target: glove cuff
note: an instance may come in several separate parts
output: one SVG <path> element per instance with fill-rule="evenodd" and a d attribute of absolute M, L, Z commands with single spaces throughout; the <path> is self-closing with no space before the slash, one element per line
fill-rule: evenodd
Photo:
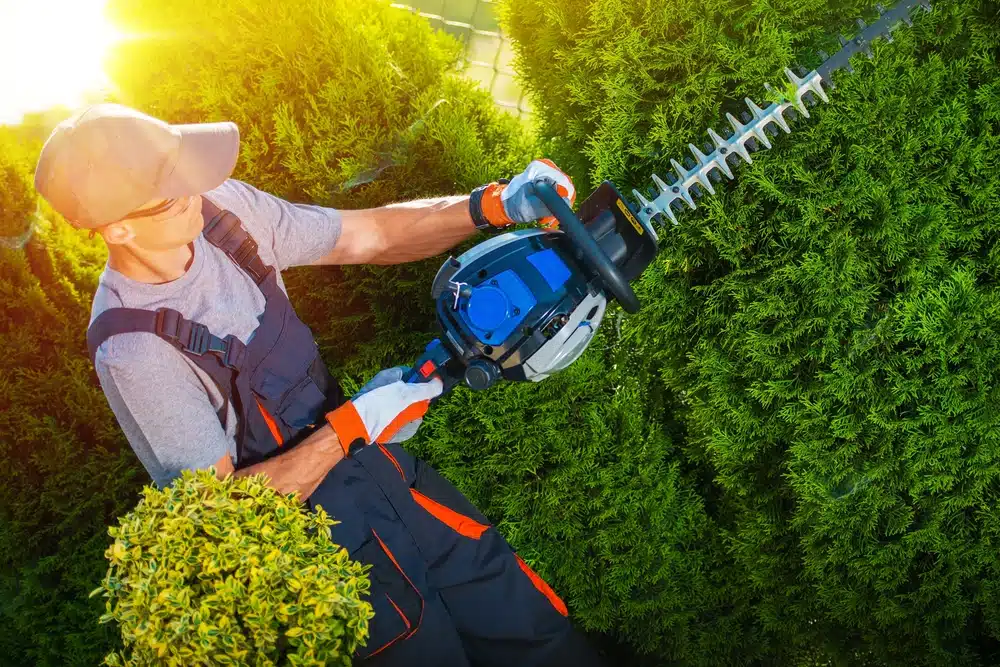
<path fill-rule="evenodd" d="M 352 401 L 347 401 L 336 409 L 326 413 L 325 418 L 336 434 L 344 451 L 345 456 L 350 456 L 352 448 L 370 445 L 370 437 L 367 428 Z"/>
<path fill-rule="evenodd" d="M 504 179 L 499 180 L 476 188 L 471 194 L 469 204 L 470 215 L 477 229 L 483 230 L 503 229 L 516 223 L 507 216 L 501 196 L 510 180 Z"/>

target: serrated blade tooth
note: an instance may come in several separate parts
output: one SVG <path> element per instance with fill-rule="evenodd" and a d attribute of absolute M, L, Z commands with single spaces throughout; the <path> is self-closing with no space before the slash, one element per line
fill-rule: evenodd
<path fill-rule="evenodd" d="M 767 117 L 767 113 L 753 102 L 751 99 L 745 97 L 745 101 L 750 108 L 754 118 L 758 125 L 752 132 L 769 150 L 772 146 L 771 143 L 764 130 L 766 125 L 759 122 Z"/>
<path fill-rule="evenodd" d="M 675 170 L 677 175 L 678 181 L 678 185 L 682 185 L 687 178 L 688 174 L 681 164 L 677 162 L 677 160 L 672 158 L 671 163 Z"/>
<path fill-rule="evenodd" d="M 734 131 L 737 135 L 743 132 L 744 127 L 740 121 L 735 118 L 731 113 L 727 113 L 726 116 L 732 126 Z"/>
<path fill-rule="evenodd" d="M 782 114 L 790 105 L 786 97 L 783 92 L 777 94 L 780 101 L 776 104 L 777 108 L 777 112 L 771 115 L 775 123 L 777 123 L 786 134 L 792 132 L 787 122 Z M 771 84 L 766 82 L 764 85 L 765 89 L 770 93 L 774 93 L 776 92 L 774 88 Z"/>
<path fill-rule="evenodd" d="M 751 110 L 754 119 L 759 120 L 766 115 L 763 109 L 758 106 L 749 98 L 745 98 L 745 102 Z"/>
<path fill-rule="evenodd" d="M 671 159 L 671 162 L 678 174 L 679 178 L 677 183 L 672 187 L 663 182 L 657 175 L 653 175 L 654 180 L 663 191 L 673 193 L 673 188 L 678 189 L 676 195 L 683 199 L 692 209 L 697 208 L 689 193 L 685 183 L 688 179 L 688 175 L 680 164 L 675 159 Z"/>
<path fill-rule="evenodd" d="M 678 224 L 678 221 L 671 206 L 667 206 L 663 212 L 665 212 L 675 226 Z"/>
<path fill-rule="evenodd" d="M 726 176 L 730 180 L 734 180 L 734 175 L 726 159 L 726 156 L 721 156 L 716 162 L 718 167 Z"/>
<path fill-rule="evenodd" d="M 776 112 L 773 116 L 775 122 L 784 130 L 786 134 L 791 133 L 791 129 L 783 115 L 784 111 L 793 106 L 789 103 L 785 102 L 778 106 Z"/>
<path fill-rule="evenodd" d="M 707 189 L 709 193 L 714 195 L 715 191 L 710 181 L 704 168 L 713 162 L 694 145 L 689 143 L 689 147 L 698 162 L 698 167 L 695 171 L 695 175 L 698 181 Z"/>
<path fill-rule="evenodd" d="M 789 80 L 799 91 L 808 79 L 801 79 L 797 76 L 787 66 L 784 71 Z M 807 107 L 802 100 L 801 95 L 796 95 L 796 98 L 793 103 L 798 111 L 806 118 L 810 117 Z"/>
<path fill-rule="evenodd" d="M 711 128 L 709 128 L 708 133 L 720 154 L 718 158 L 715 161 L 719 169 L 731 180 L 735 177 L 734 176 L 726 160 L 727 155 L 723 155 L 719 149 L 726 148 L 728 154 L 729 149 L 726 141 Z"/>
<path fill-rule="evenodd" d="M 726 146 L 726 141 L 712 128 L 707 129 L 707 133 L 717 149 Z"/>
<path fill-rule="evenodd" d="M 696 146 L 692 143 L 689 143 L 688 146 L 695 158 L 697 163 L 702 166 L 706 165 L 709 161 L 706 155 Z"/>
<path fill-rule="evenodd" d="M 786 68 L 786 74 L 798 89 L 796 107 L 801 105 L 801 97 L 807 92 L 811 91 L 818 95 L 825 103 L 830 101 L 821 83 L 823 79 L 815 69 L 804 78 L 798 78 Z M 808 117 L 808 113 L 804 114 Z"/>
<path fill-rule="evenodd" d="M 758 139 L 766 148 L 770 149 L 772 146 L 769 139 L 763 131 L 763 129 L 758 127 L 753 127 L 748 132 Z M 764 112 L 749 98 L 745 98 L 745 102 L 751 110 L 755 121 L 759 121 L 764 116 Z"/>
<path fill-rule="evenodd" d="M 652 223 L 652 219 L 658 211 L 653 202 L 648 201 L 636 188 L 631 191 L 635 197 L 640 203 L 638 214 L 642 227 L 647 230 L 654 241 L 658 241 L 659 237 Z"/>
<path fill-rule="evenodd" d="M 664 193 L 668 193 L 671 192 L 671 187 L 666 184 L 655 172 L 652 176 L 652 179 L 660 191 Z"/>
<path fill-rule="evenodd" d="M 691 209 L 696 209 L 696 204 L 690 194 L 687 188 L 681 187 L 681 196 L 684 201 L 688 204 Z"/>
<path fill-rule="evenodd" d="M 823 88 L 821 83 L 822 79 L 817 73 L 815 79 L 811 81 L 810 89 L 818 95 L 824 102 L 829 103 L 829 98 Z"/>
<path fill-rule="evenodd" d="M 651 202 L 644 197 L 637 188 L 632 190 L 634 196 L 639 203 L 641 208 L 645 209 L 650 208 Z"/>
<path fill-rule="evenodd" d="M 736 152 L 739 156 L 749 164 L 752 164 L 752 159 L 749 153 L 745 147 L 742 140 L 739 139 L 745 131 L 745 127 L 730 113 L 727 113 L 726 116 L 736 133 L 728 143 L 731 149 Z"/>

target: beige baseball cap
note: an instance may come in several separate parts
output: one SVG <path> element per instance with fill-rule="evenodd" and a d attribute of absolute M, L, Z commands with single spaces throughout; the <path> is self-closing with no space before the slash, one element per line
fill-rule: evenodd
<path fill-rule="evenodd" d="M 120 104 L 100 103 L 89 107 L 57 125 L 42 148 L 35 172 L 35 188 L 59 213 L 76 226 L 92 228 L 118 221 L 153 198 L 174 198 L 201 194 L 221 185 L 233 173 L 239 153 L 239 130 L 233 122 L 172 125 Z"/>

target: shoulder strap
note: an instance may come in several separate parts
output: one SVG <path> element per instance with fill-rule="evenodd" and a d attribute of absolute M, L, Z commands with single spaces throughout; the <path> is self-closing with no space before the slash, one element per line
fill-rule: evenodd
<path fill-rule="evenodd" d="M 205 325 L 184 318 L 177 310 L 161 308 L 155 311 L 127 308 L 112 308 L 101 313 L 88 328 L 87 338 L 91 364 L 95 362 L 97 348 L 108 338 L 119 333 L 140 332 L 150 332 L 171 343 L 180 350 L 198 355 L 216 354 L 224 365 L 235 370 L 240 370 L 245 355 L 246 347 L 239 339 L 229 334 L 223 340 L 211 333 Z"/>
<path fill-rule="evenodd" d="M 202 324 L 185 319 L 178 311 L 163 307 L 155 311 L 127 308 L 112 308 L 100 314 L 88 328 L 87 337 L 90 359 L 94 363 L 98 347 L 108 338 L 119 333 L 138 332 L 154 333 L 181 350 L 199 355 L 216 352 L 227 367 L 239 368 L 245 352 L 245 345 L 232 335 L 222 339 L 214 335 Z M 258 254 L 258 245 L 251 235 L 243 229 L 239 218 L 230 212 L 222 209 L 202 196 L 202 214 L 205 224 L 203 232 L 207 240 L 222 250 L 260 285 L 274 269 L 263 263 Z"/>
<path fill-rule="evenodd" d="M 221 209 L 203 196 L 202 201 L 202 213 L 205 223 L 203 234 L 208 241 L 222 250 L 260 286 L 272 271 L 273 267 L 264 264 L 258 253 L 259 245 L 242 226 L 240 219 L 230 211 Z"/>

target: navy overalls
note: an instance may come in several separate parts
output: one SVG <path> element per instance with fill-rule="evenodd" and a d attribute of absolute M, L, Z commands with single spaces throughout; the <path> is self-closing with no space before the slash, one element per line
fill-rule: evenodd
<path fill-rule="evenodd" d="M 563 602 L 514 552 L 490 523 L 456 488 L 425 463 L 409 455 L 400 445 L 373 445 L 356 448 L 332 469 L 307 502 L 310 508 L 320 505 L 340 523 L 331 529 L 333 541 L 347 549 L 353 559 L 371 565 L 369 601 L 375 609 L 366 646 L 357 651 L 355 664 L 443 667 L 600 665 L 596 654 L 570 624 Z M 310 330 L 298 317 L 277 283 L 275 269 L 262 263 L 255 242 L 233 213 L 221 210 L 203 196 L 204 236 L 251 276 L 266 298 L 266 308 L 248 346 L 231 335 L 222 340 L 174 310 L 109 309 L 97 317 L 87 332 L 92 363 L 98 346 L 110 335 L 138 331 L 153 332 L 174 345 L 214 379 L 227 401 L 218 415 L 224 421 L 229 400 L 238 416 L 237 469 L 289 450 L 325 422 L 324 415 L 346 400 L 321 358 Z"/>

